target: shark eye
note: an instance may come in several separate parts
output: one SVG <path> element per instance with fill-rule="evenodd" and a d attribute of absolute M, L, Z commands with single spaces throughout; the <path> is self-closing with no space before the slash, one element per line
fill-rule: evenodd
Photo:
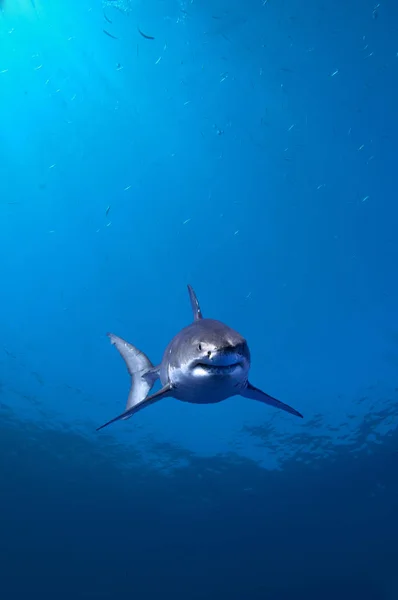
<path fill-rule="evenodd" d="M 202 349 L 202 346 L 200 342 L 198 345 L 198 349 L 201 353 Z"/>

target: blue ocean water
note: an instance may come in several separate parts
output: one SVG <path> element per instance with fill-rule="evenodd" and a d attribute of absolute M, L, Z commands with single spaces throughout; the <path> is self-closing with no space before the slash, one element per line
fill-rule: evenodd
<path fill-rule="evenodd" d="M 220 0 L 68 0 L 2 0 L 0 18 L 0 515 L 1 600 L 39 599 L 308 600 L 393 600 L 398 598 L 398 477 L 398 299 L 397 264 L 398 6 L 394 0 L 376 1 Z M 198 406 L 167 399 L 98 433 L 95 428 L 124 410 L 130 383 L 125 366 L 105 335 L 109 330 L 124 337 L 158 363 L 168 341 L 192 319 L 186 284 L 195 287 L 204 315 L 227 322 L 247 338 L 252 353 L 252 383 L 304 413 L 303 420 L 239 396 L 214 405 Z"/>

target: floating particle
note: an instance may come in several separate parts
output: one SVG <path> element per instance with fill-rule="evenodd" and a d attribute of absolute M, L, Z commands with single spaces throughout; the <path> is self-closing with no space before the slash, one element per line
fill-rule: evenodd
<path fill-rule="evenodd" d="M 191 220 L 191 218 L 186 219 L 185 222 L 184 220 L 182 224 L 184 225 L 190 222 Z"/>
<path fill-rule="evenodd" d="M 330 76 L 331 77 L 333 77 L 339 73 L 339 70 L 338 69 L 334 71 Z"/>
<path fill-rule="evenodd" d="M 131 187 L 131 185 L 129 185 L 123 189 L 125 190 L 123 191 L 128 191 Z"/>

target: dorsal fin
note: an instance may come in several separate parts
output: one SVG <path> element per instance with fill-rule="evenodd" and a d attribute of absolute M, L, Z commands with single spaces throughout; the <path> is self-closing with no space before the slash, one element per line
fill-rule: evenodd
<path fill-rule="evenodd" d="M 203 318 L 199 303 L 195 293 L 193 289 L 189 284 L 188 286 L 188 290 L 192 309 L 193 313 L 194 321 L 198 320 Z"/>

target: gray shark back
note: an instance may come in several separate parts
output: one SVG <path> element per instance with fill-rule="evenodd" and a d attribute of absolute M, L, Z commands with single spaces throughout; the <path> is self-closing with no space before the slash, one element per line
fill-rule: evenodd
<path fill-rule="evenodd" d="M 232 348 L 239 346 L 243 347 L 247 345 L 245 339 L 237 332 L 220 321 L 211 319 L 201 319 L 194 322 L 180 330 L 178 334 L 172 339 L 166 348 L 163 357 L 160 370 L 160 378 L 163 384 L 166 382 L 166 370 L 170 368 L 174 369 L 186 364 L 187 360 L 198 358 L 201 353 L 200 347 L 204 339 L 208 344 L 212 344 L 216 348 L 221 351 L 229 347 Z M 247 347 L 247 357 L 250 362 L 250 354 Z"/>

